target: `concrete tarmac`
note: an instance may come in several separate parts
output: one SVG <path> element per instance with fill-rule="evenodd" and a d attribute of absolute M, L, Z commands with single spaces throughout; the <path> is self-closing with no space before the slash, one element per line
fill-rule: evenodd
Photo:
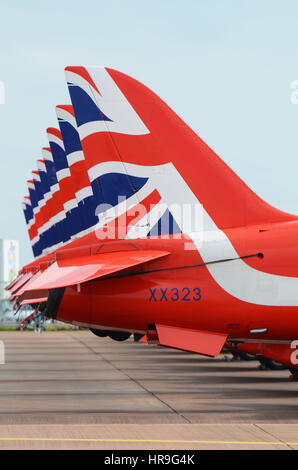
<path fill-rule="evenodd" d="M 213 359 L 147 344 L 135 343 L 131 340 L 119 343 L 107 338 L 99 338 L 87 331 L 61 331 L 38 334 L 33 332 L 0 332 L 0 339 L 5 344 L 5 364 L 0 364 L 0 449 L 277 449 L 281 450 L 298 449 L 298 383 L 289 381 L 289 371 L 258 371 L 257 361 L 241 362 L 227 362 L 223 356 Z"/>

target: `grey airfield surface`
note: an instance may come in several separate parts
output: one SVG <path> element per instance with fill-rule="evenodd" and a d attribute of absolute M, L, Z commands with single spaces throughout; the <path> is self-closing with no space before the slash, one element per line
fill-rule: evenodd
<path fill-rule="evenodd" d="M 298 383 L 289 381 L 289 371 L 264 371 L 258 370 L 256 361 L 226 362 L 223 356 L 214 359 L 147 344 L 135 343 L 131 339 L 122 343 L 106 338 L 99 338 L 87 331 L 67 331 L 35 333 L 26 332 L 0 332 L 0 339 L 5 344 L 5 364 L 0 364 L 0 449 L 222 449 L 298 449 Z"/>

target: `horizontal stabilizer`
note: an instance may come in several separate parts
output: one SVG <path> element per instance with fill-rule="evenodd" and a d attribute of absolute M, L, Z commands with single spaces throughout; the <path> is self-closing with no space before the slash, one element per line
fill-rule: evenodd
<path fill-rule="evenodd" d="M 27 279 L 26 282 L 20 286 L 19 285 L 18 289 L 13 291 L 13 297 L 18 297 L 19 302 L 21 300 L 24 293 L 25 288 L 27 289 L 25 290 L 30 290 L 30 287 L 33 282 L 39 277 L 40 277 L 43 271 L 39 271 L 34 274 L 30 273 L 29 272 L 30 276 L 28 281 Z M 27 276 L 28 273 L 24 275 Z"/>
<path fill-rule="evenodd" d="M 59 288 L 78 284 L 115 273 L 165 256 L 170 253 L 166 251 L 150 250 L 143 251 L 128 251 L 104 253 L 91 256 L 85 256 L 69 259 L 64 259 L 58 260 L 42 273 L 36 281 L 32 282 L 29 287 L 24 289 L 24 291 L 30 291 Z"/>
<path fill-rule="evenodd" d="M 164 346 L 196 353 L 208 356 L 214 357 L 219 354 L 226 340 L 227 336 L 226 334 L 190 329 L 176 327 L 156 324 L 157 333 L 160 345 Z"/>
<path fill-rule="evenodd" d="M 39 303 L 47 301 L 49 293 L 49 291 L 47 290 L 40 290 L 36 291 L 31 291 L 23 292 L 23 293 L 18 299 L 21 305 L 32 304 Z"/>
<path fill-rule="evenodd" d="M 23 275 L 24 274 L 21 274 L 19 275 L 6 286 L 5 289 L 6 290 L 10 291 L 12 288 L 16 283 L 17 282 L 20 280 Z"/>
<path fill-rule="evenodd" d="M 20 306 L 21 305 L 38 304 L 47 301 L 48 297 L 39 297 L 39 296 L 33 299 L 27 299 L 20 302 Z"/>
<path fill-rule="evenodd" d="M 29 273 L 24 274 L 17 283 L 15 283 L 11 290 L 11 292 L 12 296 L 16 296 L 21 287 L 22 287 L 30 280 L 33 275 L 31 272 L 27 272 Z"/>

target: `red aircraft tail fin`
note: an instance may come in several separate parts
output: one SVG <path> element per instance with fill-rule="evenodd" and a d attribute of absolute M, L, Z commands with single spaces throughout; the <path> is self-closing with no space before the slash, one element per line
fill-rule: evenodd
<path fill-rule="evenodd" d="M 120 186 L 113 186 L 113 175 L 122 173 L 126 177 L 126 181 L 121 181 L 123 194 L 130 197 L 129 184 L 136 195 L 144 184 L 145 177 L 159 193 L 166 203 L 180 204 L 191 200 L 184 195 L 188 192 L 201 204 L 218 227 L 222 228 L 296 220 L 297 217 L 280 211 L 258 197 L 210 148 L 154 93 L 140 82 L 118 71 L 107 68 L 95 67 L 66 67 L 66 74 L 73 107 L 91 182 L 102 178 L 102 202 L 110 202 Z"/>

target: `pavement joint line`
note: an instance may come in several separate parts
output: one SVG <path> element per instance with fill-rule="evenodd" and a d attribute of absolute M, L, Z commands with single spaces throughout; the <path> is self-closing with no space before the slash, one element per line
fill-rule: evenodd
<path fill-rule="evenodd" d="M 71 442 L 100 442 L 105 443 L 109 442 L 118 443 L 122 442 L 137 443 L 170 443 L 203 444 L 218 444 L 241 445 L 270 445 L 293 446 L 298 446 L 298 442 L 269 441 L 238 441 L 204 440 L 187 440 L 153 439 L 138 439 L 104 438 L 46 438 L 38 437 L 40 438 L 12 437 L 0 437 L 0 441 L 51 441 L 64 442 L 62 441 Z"/>
<path fill-rule="evenodd" d="M 280 439 L 276 436 L 268 431 L 268 430 L 263 428 L 260 424 L 254 423 L 254 427 L 255 427 L 266 433 L 269 436 L 279 440 L 279 442 L 284 444 L 288 445 L 289 449 L 294 450 L 296 450 L 290 445 L 294 445 L 293 444 L 284 442 L 284 441 Z"/>
<path fill-rule="evenodd" d="M 102 353 L 96 352 L 92 347 L 88 345 L 78 338 L 74 339 L 82 344 L 94 354 L 99 355 L 102 359 L 104 361 L 110 365 L 115 369 L 120 372 L 124 375 L 131 380 L 146 392 L 150 394 L 161 403 L 165 405 L 168 408 L 175 414 L 182 417 L 188 424 L 191 424 L 191 421 L 177 411 L 159 397 L 149 390 L 137 380 L 132 377 L 126 372 L 119 368 L 110 361 L 104 357 Z"/>

